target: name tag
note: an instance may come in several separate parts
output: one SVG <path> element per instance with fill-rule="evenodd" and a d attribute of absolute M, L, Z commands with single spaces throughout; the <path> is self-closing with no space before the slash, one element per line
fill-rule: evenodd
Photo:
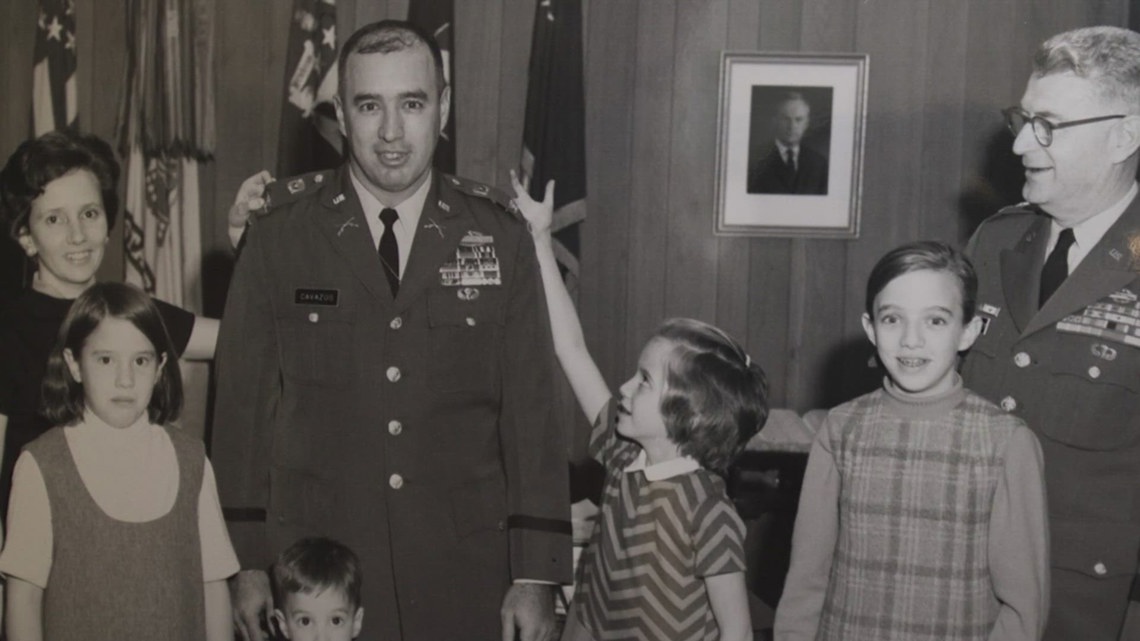
<path fill-rule="evenodd" d="M 337 306 L 339 297 L 339 290 L 333 289 L 295 289 L 294 304 L 304 305 Z"/>

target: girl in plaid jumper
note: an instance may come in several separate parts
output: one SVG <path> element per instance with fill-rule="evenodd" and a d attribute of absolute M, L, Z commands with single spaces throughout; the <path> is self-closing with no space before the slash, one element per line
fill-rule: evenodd
<path fill-rule="evenodd" d="M 965 256 L 943 243 L 918 242 L 892 250 L 875 265 L 869 279 L 862 323 L 887 373 L 882 388 L 831 410 L 810 452 L 795 528 L 791 564 L 775 624 L 776 640 L 1040 639 L 1048 611 L 1048 530 L 1040 445 L 1022 421 L 964 388 L 956 369 L 958 353 L 969 348 L 982 330 L 981 320 L 974 316 L 977 278 Z"/>
<path fill-rule="evenodd" d="M 636 373 L 613 396 L 585 346 L 582 330 L 553 255 L 550 231 L 553 205 L 553 184 L 547 184 L 545 201 L 536 204 L 512 175 L 517 200 L 533 234 L 547 300 L 556 354 L 585 414 L 595 421 L 589 452 L 607 468 L 601 508 L 590 543 L 581 559 L 578 586 L 562 640 L 618 639 L 656 641 L 751 641 L 752 633 L 744 578 L 743 523 L 726 495 L 722 473 L 767 419 L 766 382 L 762 371 L 733 340 L 722 331 L 695 320 L 677 319 L 665 322 L 641 352 Z"/>

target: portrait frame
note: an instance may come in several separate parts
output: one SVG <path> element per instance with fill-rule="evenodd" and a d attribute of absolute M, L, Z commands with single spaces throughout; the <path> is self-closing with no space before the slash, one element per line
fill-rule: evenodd
<path fill-rule="evenodd" d="M 772 53 L 724 51 L 721 58 L 717 148 L 714 233 L 719 236 L 858 238 L 860 224 L 869 55 L 856 53 Z M 793 117 L 807 121 L 806 127 L 789 124 Z M 792 159 L 782 160 L 790 145 L 795 151 Z M 779 171 L 784 174 L 777 179 L 770 177 Z"/>

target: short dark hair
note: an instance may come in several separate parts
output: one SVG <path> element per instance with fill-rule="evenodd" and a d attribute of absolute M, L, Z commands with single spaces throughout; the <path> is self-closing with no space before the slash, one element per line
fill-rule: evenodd
<path fill-rule="evenodd" d="M 97 136 L 62 132 L 49 132 L 37 138 L 21 143 L 11 155 L 0 173 L 0 216 L 10 236 L 18 240 L 21 230 L 27 228 L 32 202 L 42 194 L 49 183 L 74 171 L 87 169 L 96 179 L 100 188 L 108 229 L 112 228 L 117 217 L 119 202 L 117 192 L 120 167 L 109 144 Z"/>
<path fill-rule="evenodd" d="M 345 43 L 338 56 L 338 90 L 343 100 L 345 96 L 345 72 L 348 56 L 354 53 L 362 54 L 379 53 L 386 54 L 411 48 L 421 43 L 427 46 L 431 54 L 435 66 L 438 89 L 441 93 L 447 85 L 443 64 L 442 52 L 434 36 L 418 26 L 406 21 L 396 20 L 383 20 L 368 24 L 356 30 Z"/>
<path fill-rule="evenodd" d="M 47 369 L 42 385 L 42 413 L 56 425 L 68 425 L 82 420 L 85 409 L 83 385 L 72 377 L 63 354 L 65 349 L 70 350 L 74 358 L 78 359 L 84 344 L 104 318 L 113 317 L 129 321 L 153 344 L 159 357 L 165 357 L 165 362 L 156 381 L 147 409 L 149 420 L 155 424 L 166 424 L 178 419 L 183 401 L 182 388 L 177 355 L 158 309 L 151 297 L 136 287 L 125 283 L 109 282 L 93 284 L 74 301 L 60 329 L 56 343 L 48 358 Z"/>
<path fill-rule="evenodd" d="M 907 273 L 923 270 L 942 271 L 954 276 L 959 284 L 962 296 L 963 323 L 968 322 L 974 318 L 978 285 L 978 279 L 973 265 L 963 253 L 941 241 L 917 241 L 900 246 L 888 252 L 874 266 L 868 279 L 865 302 L 865 310 L 868 315 L 874 316 L 874 299 L 890 282 Z"/>
<path fill-rule="evenodd" d="M 1068 72 L 1094 83 L 1101 97 L 1126 107 L 1129 113 L 1135 114 L 1140 104 L 1140 33 L 1125 28 L 1109 26 L 1093 26 L 1068 31 L 1055 35 L 1041 44 L 1035 54 L 1033 62 L 1033 73 L 1039 77 L 1051 74 Z"/>
<path fill-rule="evenodd" d="M 298 540 L 280 554 L 273 566 L 271 572 L 274 602 L 282 608 L 286 595 L 300 593 L 315 594 L 331 588 L 342 591 L 354 610 L 360 606 L 363 577 L 358 557 L 345 545 L 332 539 L 323 537 L 311 537 Z"/>
<path fill-rule="evenodd" d="M 670 438 L 684 455 L 694 457 L 704 468 L 724 474 L 747 443 L 763 426 L 768 416 L 767 383 L 764 372 L 727 333 L 709 324 L 692 319 L 676 318 L 665 321 L 650 340 L 666 340 L 671 346 L 666 365 L 665 386 L 660 408 Z"/>

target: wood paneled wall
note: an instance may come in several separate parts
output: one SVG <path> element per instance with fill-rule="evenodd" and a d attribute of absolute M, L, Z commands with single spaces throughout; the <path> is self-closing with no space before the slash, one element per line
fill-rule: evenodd
<path fill-rule="evenodd" d="M 830 406 L 876 384 L 877 374 L 866 366 L 871 353 L 859 327 L 865 277 L 881 253 L 901 242 L 924 237 L 962 243 L 979 219 L 1019 197 L 1021 176 L 997 110 L 1020 98 L 1035 43 L 1058 31 L 1091 24 L 1129 24 L 1126 0 L 587 0 L 585 22 L 589 217 L 583 226 L 581 315 L 590 345 L 611 385 L 625 380 L 648 333 L 666 316 L 685 315 L 715 323 L 741 339 L 769 373 L 773 405 L 800 409 Z M 861 237 L 855 240 L 717 238 L 711 234 L 720 51 L 866 52 L 870 58 Z M 263 167 L 274 168 L 291 0 L 218 0 L 217 59 L 219 145 L 215 161 L 205 174 L 205 201 L 214 207 L 203 223 L 209 312 L 220 313 L 220 294 L 228 273 L 224 214 L 241 179 Z M 456 38 L 459 163 L 461 174 L 503 187 L 519 156 L 534 0 L 457 0 Z M 79 0 L 80 116 L 87 130 L 110 137 L 122 82 L 124 0 Z M 0 154 L 6 156 L 27 133 L 34 0 L 6 0 L 0 4 Z M 357 26 L 383 17 L 404 17 L 409 0 L 338 0 L 340 40 Z M 107 268 L 121 272 L 121 258 Z"/>

